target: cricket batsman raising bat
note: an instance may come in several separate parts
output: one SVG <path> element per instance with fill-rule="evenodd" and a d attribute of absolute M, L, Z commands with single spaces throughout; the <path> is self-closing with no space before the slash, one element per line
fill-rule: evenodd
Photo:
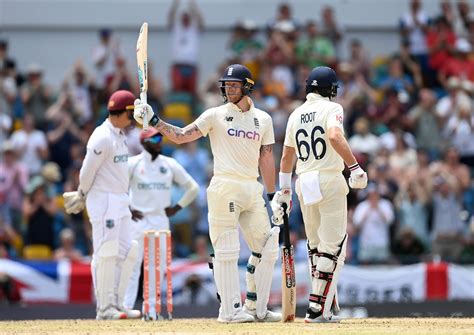
<path fill-rule="evenodd" d="M 141 27 L 139 35 L 137 42 L 136 51 L 137 56 L 138 76 L 139 83 L 140 89 L 140 99 L 142 103 L 147 103 L 147 95 L 148 81 L 147 74 L 148 76 L 147 67 L 147 46 L 148 26 L 147 22 L 144 22 Z M 143 129 L 147 131 L 148 125 L 148 118 L 144 114 L 143 121 Z M 146 114 L 146 108 L 142 111 Z"/>

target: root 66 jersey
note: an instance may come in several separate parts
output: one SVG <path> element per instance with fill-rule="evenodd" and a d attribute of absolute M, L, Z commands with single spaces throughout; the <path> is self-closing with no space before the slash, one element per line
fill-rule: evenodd
<path fill-rule="evenodd" d="M 171 198 L 171 188 L 174 181 L 179 185 L 184 185 L 193 179 L 176 160 L 170 157 L 159 155 L 153 162 L 151 155 L 145 150 L 140 154 L 129 159 L 130 188 L 129 192 L 132 208 L 140 211 L 146 215 L 165 215 L 164 209 L 170 206 Z"/>
<path fill-rule="evenodd" d="M 332 171 L 341 172 L 344 168 L 344 164 L 343 160 L 334 149 L 329 142 L 327 131 L 332 127 L 339 127 L 344 133 L 343 124 L 343 109 L 340 104 L 333 102 L 326 98 L 314 93 L 309 93 L 305 103 L 294 111 L 290 116 L 287 125 L 285 140 L 284 145 L 295 149 L 298 159 L 296 165 L 296 174 L 301 175 L 299 174 L 315 170 L 322 171 Z"/>
<path fill-rule="evenodd" d="M 263 111 L 254 107 L 252 102 L 250 110 L 246 112 L 241 112 L 235 104 L 228 103 L 224 105 L 206 110 L 195 122 L 201 133 L 205 136 L 209 135 L 214 161 L 214 175 L 230 175 L 250 179 L 255 179 L 259 176 L 258 165 L 260 154 L 260 146 L 274 144 L 274 137 L 272 121 L 270 115 Z"/>

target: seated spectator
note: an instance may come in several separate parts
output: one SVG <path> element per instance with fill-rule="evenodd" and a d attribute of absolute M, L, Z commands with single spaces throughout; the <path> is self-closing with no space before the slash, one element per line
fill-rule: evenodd
<path fill-rule="evenodd" d="M 394 220 L 394 212 L 391 202 L 385 199 L 381 199 L 376 185 L 372 184 L 367 187 L 368 196 L 366 200 L 357 205 L 354 212 L 353 221 L 355 227 L 359 230 L 360 238 L 359 243 L 358 260 L 363 263 L 382 263 L 387 262 L 390 258 L 390 234 L 389 236 L 390 226 Z"/>
<path fill-rule="evenodd" d="M 238 59 L 238 63 L 245 65 L 251 72 L 255 81 L 258 81 L 260 70 L 261 55 L 263 50 L 263 45 L 256 37 L 257 29 L 257 25 L 254 21 L 248 20 L 244 20 L 237 23 L 234 28 L 234 32 L 231 38 L 229 45 L 233 58 Z"/>
<path fill-rule="evenodd" d="M 472 47 L 469 42 L 465 39 L 457 39 L 456 41 L 454 53 L 445 61 L 439 70 L 438 77 L 439 82 L 446 88 L 447 83 L 447 79 L 452 76 L 461 78 L 462 79 L 466 79 L 470 81 L 474 81 L 474 61 L 468 57 L 472 50 Z"/>
<path fill-rule="evenodd" d="M 399 234 L 394 243 L 392 250 L 395 257 L 401 264 L 411 264 L 420 262 L 425 249 L 423 245 L 412 229 L 408 227 L 405 227 L 400 230 Z"/>
<path fill-rule="evenodd" d="M 400 175 L 407 169 L 411 167 L 416 166 L 417 163 L 416 150 L 408 146 L 403 136 L 403 133 L 399 132 L 395 134 L 396 142 L 395 149 L 390 155 L 389 162 L 391 168 L 394 175 Z"/>
<path fill-rule="evenodd" d="M 437 101 L 436 108 L 436 114 L 440 119 L 442 124 L 445 124 L 448 119 L 453 111 L 456 107 L 459 96 L 464 94 L 461 91 L 461 82 L 459 78 L 455 77 L 449 77 L 446 88 L 448 94 Z"/>
<path fill-rule="evenodd" d="M 92 58 L 95 68 L 95 72 L 96 85 L 99 90 L 104 90 L 106 86 L 106 83 L 110 81 L 116 71 L 117 59 L 123 57 L 123 53 L 119 41 L 114 39 L 112 30 L 108 28 L 102 28 L 99 32 L 100 43 L 94 48 Z"/>
<path fill-rule="evenodd" d="M 277 24 L 281 22 L 289 22 L 297 29 L 299 29 L 299 25 L 298 21 L 294 18 L 292 13 L 292 9 L 289 3 L 283 2 L 278 6 L 276 16 L 274 19 L 270 20 L 267 24 L 267 30 L 270 34 L 271 33 Z"/>
<path fill-rule="evenodd" d="M 433 207 L 432 244 L 432 251 L 433 255 L 439 255 L 443 260 L 456 262 L 462 250 L 462 238 L 465 228 L 464 224 L 461 219 L 461 208 L 457 189 L 442 176 L 437 176 L 434 182 Z"/>
<path fill-rule="evenodd" d="M 443 65 L 449 58 L 451 53 L 454 52 L 456 41 L 456 36 L 454 32 L 453 32 L 445 18 L 440 17 L 435 20 L 433 27 L 429 31 L 426 38 L 426 42 L 428 47 L 429 53 L 429 64 L 430 68 L 436 72 L 440 70 Z"/>
<path fill-rule="evenodd" d="M 82 261 L 82 255 L 79 250 L 75 248 L 75 236 L 73 230 L 68 228 L 64 228 L 60 233 L 59 239 L 60 241 L 60 247 L 54 251 L 54 260 L 61 260 L 65 259 L 73 261 Z"/>
<path fill-rule="evenodd" d="M 410 94 L 414 93 L 414 86 L 412 78 L 411 78 L 403 72 L 403 66 L 400 57 L 392 57 L 389 63 L 389 70 L 388 77 L 380 83 L 380 88 L 387 90 L 395 90 L 399 94 Z"/>
<path fill-rule="evenodd" d="M 354 70 L 355 74 L 361 74 L 367 82 L 370 77 L 370 61 L 369 57 L 360 40 L 356 39 L 353 39 L 350 44 L 349 56 L 348 61 Z"/>

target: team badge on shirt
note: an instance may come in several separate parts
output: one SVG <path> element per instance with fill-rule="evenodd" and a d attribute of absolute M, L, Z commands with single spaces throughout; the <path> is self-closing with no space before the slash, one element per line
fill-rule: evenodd
<path fill-rule="evenodd" d="M 160 172 L 163 174 L 164 174 L 168 171 L 167 170 L 165 167 L 161 166 L 160 168 Z"/>
<path fill-rule="evenodd" d="M 106 227 L 110 229 L 114 227 L 114 220 L 110 219 L 109 219 L 107 220 L 106 221 Z"/>
<path fill-rule="evenodd" d="M 254 118 L 254 124 L 256 129 L 259 129 L 259 122 L 258 118 Z"/>

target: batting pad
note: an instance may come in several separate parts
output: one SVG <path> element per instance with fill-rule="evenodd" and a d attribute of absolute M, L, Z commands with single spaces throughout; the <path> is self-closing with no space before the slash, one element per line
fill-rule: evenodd
<path fill-rule="evenodd" d="M 95 277 L 97 306 L 99 310 L 104 310 L 109 306 L 113 306 L 117 305 L 116 297 L 117 299 L 116 290 L 115 279 L 117 259 L 118 259 L 119 243 L 117 239 L 113 241 L 107 241 L 102 244 L 97 253 L 95 265 Z"/>
<path fill-rule="evenodd" d="M 215 253 L 214 272 L 215 279 L 218 292 L 221 298 L 221 316 L 223 319 L 230 320 L 234 313 L 241 308 L 240 290 L 238 268 L 237 262 L 238 262 L 240 246 L 238 232 L 235 228 L 218 236 L 214 249 Z"/>
<path fill-rule="evenodd" d="M 274 227 L 270 230 L 270 234 L 262 250 L 261 255 L 262 255 L 261 260 L 255 271 L 255 275 L 257 295 L 256 310 L 258 318 L 263 319 L 266 315 L 272 280 L 275 263 L 279 255 L 279 246 L 278 242 L 280 229 L 279 227 Z"/>
<path fill-rule="evenodd" d="M 139 253 L 139 244 L 136 240 L 132 240 L 130 248 L 125 259 L 121 265 L 120 275 L 119 279 L 118 288 L 118 300 L 120 307 L 124 304 L 124 300 L 125 294 L 133 273 Z"/>

